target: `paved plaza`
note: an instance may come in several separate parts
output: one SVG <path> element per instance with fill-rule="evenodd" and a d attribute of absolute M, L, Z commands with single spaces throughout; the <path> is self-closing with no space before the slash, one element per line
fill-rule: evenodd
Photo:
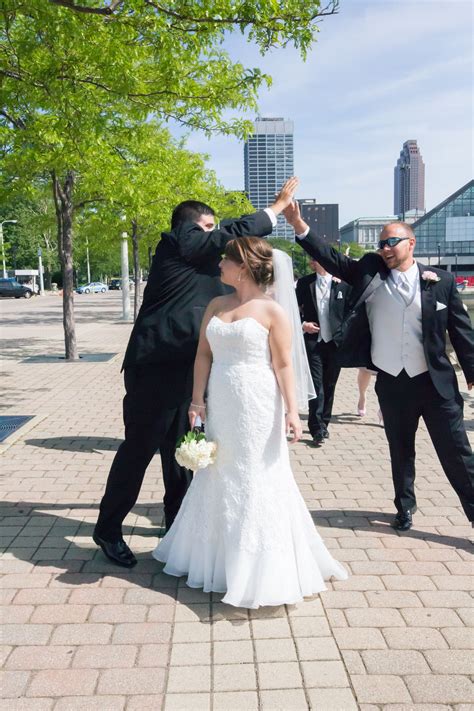
<path fill-rule="evenodd" d="M 121 399 L 123 394 L 121 361 L 131 326 L 120 321 L 121 292 L 75 296 L 79 350 L 92 357 L 70 364 L 53 357 L 63 354 L 61 300 L 59 296 L 2 301 L 3 328 L 1 414 L 36 416 L 2 447 L 4 490 L 2 510 L 3 569 L 2 710 L 115 711 L 175 710 L 262 711 L 374 711 L 474 709 L 471 676 L 473 672 L 472 533 L 457 499 L 442 472 L 424 426 L 420 427 L 417 443 L 418 511 L 412 531 L 399 535 L 389 525 L 393 515 L 393 494 L 384 431 L 377 423 L 377 405 L 372 386 L 369 392 L 367 418 L 357 418 L 356 370 L 344 370 L 337 388 L 330 440 L 319 450 L 310 445 L 307 434 L 291 451 L 295 476 L 316 524 L 329 549 L 352 573 L 347 581 L 327 583 L 328 591 L 300 605 L 249 611 L 221 604 L 221 596 L 187 588 L 184 581 L 166 576 L 150 555 L 162 527 L 162 484 L 158 456 L 150 465 L 138 504 L 126 521 L 125 538 L 140 559 L 130 572 L 111 565 L 90 539 L 108 470 L 122 436 Z M 474 400 L 460 375 L 469 430 L 474 431 Z M 100 354 L 117 354 L 109 360 L 96 357 Z"/>

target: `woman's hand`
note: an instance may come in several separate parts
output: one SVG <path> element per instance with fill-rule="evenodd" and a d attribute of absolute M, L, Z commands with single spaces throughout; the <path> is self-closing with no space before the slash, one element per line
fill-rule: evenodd
<path fill-rule="evenodd" d="M 204 423 L 206 419 L 206 406 L 203 404 L 197 404 L 192 402 L 188 410 L 188 414 L 190 425 L 191 431 L 195 426 L 196 418 L 199 416 L 202 422 Z"/>
<path fill-rule="evenodd" d="M 302 426 L 301 421 L 297 412 L 293 413 L 292 412 L 288 412 L 285 417 L 286 428 L 286 432 L 287 436 L 292 432 L 294 437 L 290 441 L 290 443 L 295 443 L 301 438 L 302 434 Z"/>

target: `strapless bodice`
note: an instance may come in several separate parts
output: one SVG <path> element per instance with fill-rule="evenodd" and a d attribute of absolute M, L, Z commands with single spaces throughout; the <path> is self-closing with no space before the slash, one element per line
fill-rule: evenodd
<path fill-rule="evenodd" d="M 253 317 L 247 317 L 228 323 L 213 315 L 205 331 L 213 354 L 213 365 L 241 365 L 253 366 L 258 365 L 267 366 L 271 365 L 268 330 Z"/>

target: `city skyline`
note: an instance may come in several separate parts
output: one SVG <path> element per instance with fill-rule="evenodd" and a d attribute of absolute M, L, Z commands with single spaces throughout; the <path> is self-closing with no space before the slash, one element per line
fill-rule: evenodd
<path fill-rule="evenodd" d="M 429 210 L 472 178 L 472 116 L 471 97 L 472 33 L 471 4 L 462 0 L 452 0 L 449 13 L 444 2 L 433 0 L 386 0 L 382 3 L 366 0 L 343 0 L 338 15 L 324 19 L 318 40 L 304 64 L 293 48 L 277 49 L 264 58 L 240 36 L 230 35 L 226 47 L 234 59 L 242 61 L 248 66 L 258 66 L 273 76 L 273 85 L 259 94 L 259 115 L 289 117 L 295 124 L 295 171 L 301 181 L 297 198 L 316 198 L 318 203 L 340 203 L 340 225 L 365 215 L 387 215 L 393 212 L 393 165 L 402 143 L 413 136 L 419 141 L 427 168 L 425 206 Z M 242 142 L 232 137 L 214 135 L 210 141 L 201 133 L 190 133 L 188 144 L 190 149 L 210 154 L 209 167 L 216 171 L 219 179 L 228 189 L 243 189 L 241 164 Z M 256 111 L 246 113 L 248 120 L 255 119 Z M 184 133 L 174 127 L 177 136 Z"/>

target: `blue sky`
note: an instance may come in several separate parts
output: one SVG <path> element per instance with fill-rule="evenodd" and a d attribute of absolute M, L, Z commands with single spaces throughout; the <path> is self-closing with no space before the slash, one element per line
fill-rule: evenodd
<path fill-rule="evenodd" d="M 301 179 L 298 197 L 340 203 L 340 225 L 360 216 L 393 214 L 393 169 L 403 141 L 417 138 L 426 167 L 426 208 L 430 209 L 469 180 L 473 172 L 472 106 L 473 32 L 473 3 L 465 0 L 341 0 L 339 14 L 322 21 L 318 40 L 304 63 L 293 48 L 275 51 L 263 58 L 239 36 L 232 36 L 227 48 L 232 56 L 249 66 L 259 66 L 273 77 L 273 87 L 260 93 L 260 115 L 289 117 L 295 124 L 295 172 Z M 228 189 L 243 189 L 243 145 L 234 138 L 214 137 L 209 141 L 200 133 L 189 135 L 188 147 L 209 154 L 209 164 Z"/>

